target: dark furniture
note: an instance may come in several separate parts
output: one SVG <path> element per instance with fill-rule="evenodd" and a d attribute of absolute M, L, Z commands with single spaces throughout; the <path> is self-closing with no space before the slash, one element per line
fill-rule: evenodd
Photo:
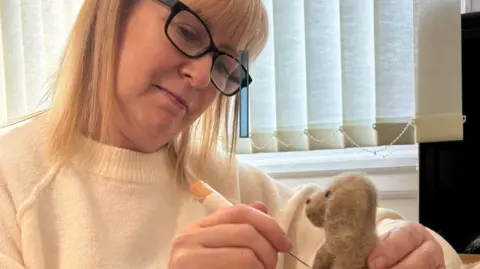
<path fill-rule="evenodd" d="M 419 222 L 439 233 L 460 253 L 467 253 L 466 249 L 470 242 L 480 235 L 480 221 L 476 219 L 480 216 L 480 160 L 476 146 L 480 138 L 480 134 L 474 132 L 474 127 L 479 127 L 480 100 L 475 98 L 475 94 L 480 93 L 480 12 L 462 14 L 462 70 L 463 84 L 462 88 L 463 102 L 463 113 L 467 118 L 464 127 L 464 140 L 455 142 L 419 143 L 419 172 L 420 176 L 419 195 Z M 480 248 L 469 253 L 480 253 Z"/>

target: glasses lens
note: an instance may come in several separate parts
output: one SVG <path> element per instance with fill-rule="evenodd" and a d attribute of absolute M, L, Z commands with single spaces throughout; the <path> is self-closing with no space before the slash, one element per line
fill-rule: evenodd
<path fill-rule="evenodd" d="M 191 13 L 186 11 L 180 11 L 172 20 L 167 29 L 167 33 L 170 38 L 180 50 L 191 56 L 195 56 L 201 53 L 210 46 L 210 38 L 206 28 L 198 18 Z"/>
<path fill-rule="evenodd" d="M 246 79 L 247 75 L 246 70 L 242 67 L 238 61 L 231 57 L 226 55 L 220 55 L 216 60 L 213 66 L 212 72 L 211 76 L 212 80 L 219 89 L 219 90 L 228 95 L 234 93 Z"/>

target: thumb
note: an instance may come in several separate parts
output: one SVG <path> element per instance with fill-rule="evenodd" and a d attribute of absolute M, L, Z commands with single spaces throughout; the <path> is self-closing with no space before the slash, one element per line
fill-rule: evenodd
<path fill-rule="evenodd" d="M 250 203 L 250 207 L 251 207 L 262 212 L 266 214 L 268 214 L 268 210 L 266 206 L 261 202 L 257 201 L 255 202 L 251 204 Z"/>

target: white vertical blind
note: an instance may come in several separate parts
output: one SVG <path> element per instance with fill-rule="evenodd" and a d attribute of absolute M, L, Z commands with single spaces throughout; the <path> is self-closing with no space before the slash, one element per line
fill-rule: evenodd
<path fill-rule="evenodd" d="M 459 0 L 415 0 L 415 36 L 416 58 L 416 114 L 417 142 L 444 141 L 463 139 L 462 95 L 460 90 L 462 86 L 461 73 L 461 22 L 459 14 L 461 10 Z"/>
<path fill-rule="evenodd" d="M 411 144 L 417 142 L 462 139 L 461 112 L 460 26 L 461 0 L 346 0 L 328 1 L 308 0 L 302 1 L 276 0 L 265 1 L 269 14 L 272 35 L 264 52 L 251 67 L 254 81 L 250 88 L 251 138 L 240 142 L 239 153 L 308 150 L 334 148 L 384 146 L 395 144 Z M 452 122 L 447 127 L 436 124 L 445 120 Z"/>
<path fill-rule="evenodd" d="M 250 89 L 250 114 L 251 138 L 240 140 L 239 153 L 326 149 L 362 146 L 376 146 L 462 139 L 460 44 L 460 28 L 461 0 L 306 0 L 302 1 L 280 0 L 263 0 L 268 12 L 270 23 L 270 38 L 264 51 L 251 67 L 254 82 Z M 0 124 L 38 109 L 50 78 L 54 73 L 69 30 L 83 0 L 0 0 Z"/>

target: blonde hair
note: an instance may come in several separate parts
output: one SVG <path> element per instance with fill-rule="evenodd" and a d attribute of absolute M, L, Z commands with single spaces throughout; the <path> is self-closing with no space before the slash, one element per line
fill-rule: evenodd
<path fill-rule="evenodd" d="M 47 112 L 53 121 L 52 129 L 47 142 L 49 153 L 54 162 L 64 162 L 75 154 L 74 136 L 80 132 L 89 137 L 95 137 L 102 142 L 108 142 L 107 130 L 114 99 L 115 79 L 118 45 L 125 25 L 131 12 L 139 0 L 85 0 L 71 31 L 60 65 L 57 71 L 55 82 L 51 90 L 52 106 Z M 188 181 L 187 171 L 184 164 L 188 157 L 196 151 L 206 157 L 217 150 L 218 137 L 222 137 L 222 143 L 227 146 L 228 156 L 233 156 L 236 146 L 239 99 L 219 95 L 209 109 L 191 126 L 185 129 L 167 145 L 171 162 L 176 168 L 177 180 L 184 183 Z M 233 43 L 239 45 L 238 49 L 247 49 L 252 56 L 258 55 L 265 45 L 268 32 L 267 14 L 260 0 L 233 0 L 215 1 L 213 5 L 211 0 L 191 0 L 185 2 L 194 10 L 199 11 L 198 7 L 205 7 L 200 14 L 207 21 L 216 25 L 228 25 Z M 229 106 L 235 106 L 231 116 Z M 231 119 L 234 124 L 228 124 Z"/>

